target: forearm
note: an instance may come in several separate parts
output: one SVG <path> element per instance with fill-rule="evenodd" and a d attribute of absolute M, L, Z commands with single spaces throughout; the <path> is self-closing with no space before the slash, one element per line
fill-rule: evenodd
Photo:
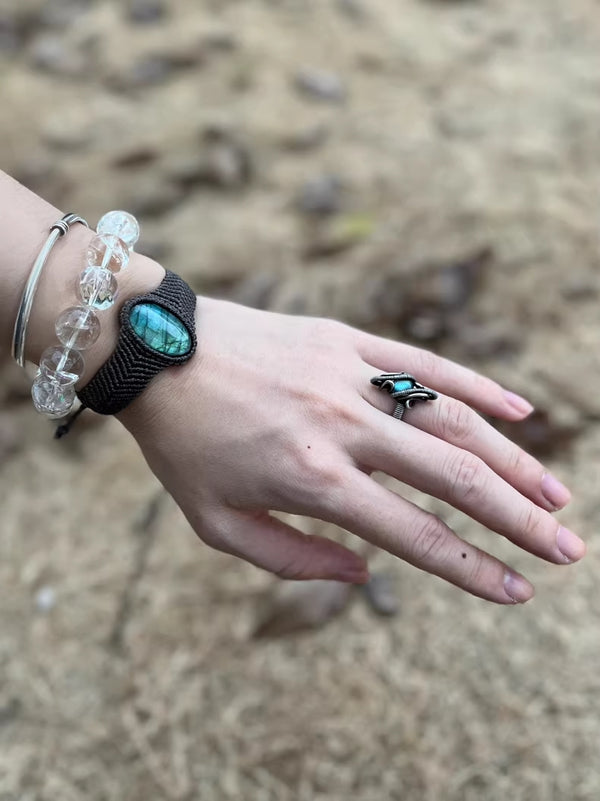
<path fill-rule="evenodd" d="M 5 353 L 9 351 L 15 319 L 23 290 L 33 263 L 49 232 L 50 226 L 65 213 L 39 197 L 0 170 L 0 323 L 0 352 Z M 61 311 L 80 302 L 77 290 L 77 282 L 84 265 L 85 252 L 94 232 L 77 223 L 55 245 L 42 274 L 34 302 L 26 339 L 26 359 L 36 363 L 44 349 L 56 341 L 53 322 Z M 118 308 L 123 301 L 157 286 L 165 273 L 160 265 L 137 253 L 133 253 L 128 267 L 118 275 L 119 299 L 116 305 L 101 313 L 102 333 L 100 339 L 86 354 L 86 371 L 82 384 L 89 380 L 114 349 L 118 327 Z M 76 210 L 85 216 L 85 210 Z"/>

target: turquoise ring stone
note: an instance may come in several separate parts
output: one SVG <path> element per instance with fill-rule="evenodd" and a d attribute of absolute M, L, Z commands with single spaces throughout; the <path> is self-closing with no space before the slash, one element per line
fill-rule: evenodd
<path fill-rule="evenodd" d="M 131 327 L 137 336 L 151 349 L 166 356 L 183 356 L 191 351 L 192 343 L 191 336 L 183 322 L 171 312 L 155 303 L 139 303 L 131 308 L 129 312 L 129 320 Z"/>
<path fill-rule="evenodd" d="M 402 380 L 394 383 L 393 392 L 403 392 L 407 390 L 413 389 L 415 385 L 415 382 L 411 380 Z"/>

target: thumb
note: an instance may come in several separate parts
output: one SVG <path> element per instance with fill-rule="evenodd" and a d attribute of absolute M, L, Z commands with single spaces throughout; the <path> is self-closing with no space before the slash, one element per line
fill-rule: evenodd
<path fill-rule="evenodd" d="M 223 511 L 217 524 L 212 531 L 217 537 L 210 542 L 221 550 L 235 555 L 282 578 L 295 580 L 328 579 L 357 584 L 367 583 L 369 576 L 368 567 L 364 559 L 349 549 L 327 538 L 306 534 L 274 517 L 266 511 L 251 513 L 228 509 Z"/>

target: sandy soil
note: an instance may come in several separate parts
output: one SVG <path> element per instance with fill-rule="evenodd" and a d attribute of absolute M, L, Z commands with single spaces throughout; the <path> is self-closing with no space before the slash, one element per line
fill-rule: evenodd
<path fill-rule="evenodd" d="M 96 220 L 107 208 L 127 207 L 141 216 L 145 250 L 185 275 L 198 290 L 285 311 L 328 315 L 449 353 L 530 396 L 542 411 L 532 424 L 511 431 L 575 488 L 576 500 L 561 518 L 590 542 L 587 560 L 569 570 L 542 564 L 433 500 L 423 500 L 467 538 L 489 547 L 536 581 L 538 597 L 524 608 L 494 608 L 382 554 L 373 561 L 396 577 L 401 611 L 391 620 L 375 617 L 358 593 L 346 612 L 321 630 L 277 639 L 252 639 L 261 604 L 276 583 L 270 577 L 200 545 L 171 500 L 156 502 L 157 488 L 134 444 L 115 422 L 88 421 L 65 443 L 54 443 L 27 403 L 27 383 L 10 367 L 0 377 L 0 799 L 4 801 L 227 801 L 481 801 L 596 801 L 600 796 L 600 694 L 598 487 L 600 457 L 599 250 L 600 15 L 597 0 L 476 1 L 192 0 L 110 2 L 0 0 L 0 150 L 3 168 L 58 205 Z"/>

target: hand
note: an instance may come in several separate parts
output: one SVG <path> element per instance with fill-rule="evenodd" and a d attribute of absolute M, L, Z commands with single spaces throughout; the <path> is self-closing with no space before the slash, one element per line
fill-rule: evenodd
<path fill-rule="evenodd" d="M 289 316 L 254 310 L 228 302 L 198 298 L 198 353 L 186 366 L 165 371 L 120 417 L 136 438 L 152 470 L 174 498 L 199 536 L 212 547 L 241 557 L 287 579 L 330 578 L 359 584 L 367 579 L 367 567 L 359 555 L 325 538 L 308 536 L 270 515 L 272 509 L 333 522 L 379 547 L 478 596 L 502 604 L 524 602 L 534 594 L 532 585 L 497 559 L 462 540 L 439 519 L 374 481 L 370 474 L 377 469 L 449 503 L 539 557 L 561 565 L 582 558 L 586 548 L 581 540 L 558 524 L 550 513 L 568 502 L 570 495 L 537 461 L 501 435 L 472 409 L 506 420 L 521 420 L 532 411 L 529 404 L 488 379 L 426 351 L 367 334 L 331 320 Z M 438 400 L 415 405 L 402 423 L 390 416 L 396 402 L 369 382 L 377 373 L 406 371 L 441 394 Z"/>

